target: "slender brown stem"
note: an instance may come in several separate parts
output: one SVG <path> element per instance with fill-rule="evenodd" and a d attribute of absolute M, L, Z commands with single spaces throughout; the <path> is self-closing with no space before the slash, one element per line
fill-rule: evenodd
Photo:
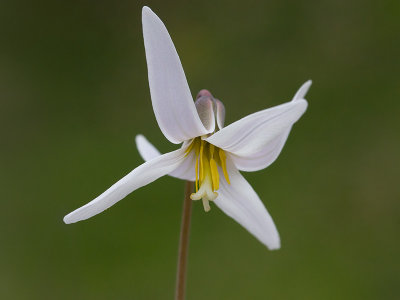
<path fill-rule="evenodd" d="M 190 226 L 192 205 L 192 201 L 189 196 L 194 192 L 194 183 L 188 180 L 185 185 L 185 194 L 183 206 L 182 219 L 181 226 L 179 248 L 178 261 L 177 272 L 176 287 L 175 300 L 185 300 L 186 277 L 187 261 L 189 241 L 190 231 Z"/>

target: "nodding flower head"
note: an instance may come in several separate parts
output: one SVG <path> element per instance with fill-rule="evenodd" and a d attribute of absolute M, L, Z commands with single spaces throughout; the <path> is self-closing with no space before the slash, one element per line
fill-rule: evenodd
<path fill-rule="evenodd" d="M 161 131 L 168 140 L 176 144 L 182 143 L 181 148 L 163 155 L 142 135 L 136 136 L 136 143 L 140 154 L 146 162 L 136 168 L 95 199 L 64 217 L 64 223 L 72 223 L 87 219 L 107 209 L 135 190 L 165 175 L 171 176 L 189 181 L 194 181 L 196 191 L 190 197 L 194 200 L 202 200 L 205 211 L 210 211 L 210 201 L 244 227 L 261 242 L 270 249 L 278 249 L 280 245 L 279 234 L 271 217 L 260 199 L 251 186 L 238 171 L 258 171 L 267 167 L 277 159 L 295 122 L 300 118 L 307 108 L 307 102 L 304 98 L 311 84 L 311 80 L 304 83 L 296 93 L 292 100 L 280 105 L 251 114 L 225 127 L 225 108 L 221 101 L 217 99 L 207 90 L 200 90 L 194 102 L 179 57 L 169 34 L 164 24 L 148 7 L 144 7 L 142 15 L 144 41 L 148 70 L 151 99 L 155 116 Z"/>

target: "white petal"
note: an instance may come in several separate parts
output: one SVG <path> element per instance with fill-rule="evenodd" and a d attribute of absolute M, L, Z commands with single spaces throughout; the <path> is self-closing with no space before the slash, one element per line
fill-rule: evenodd
<path fill-rule="evenodd" d="M 249 162 L 248 166 L 242 163 L 237 165 L 238 168 L 245 171 L 253 171 L 263 169 L 274 161 L 282 148 L 292 125 L 298 120 L 305 111 L 307 107 L 307 103 L 303 98 L 252 114 L 233 123 L 222 129 L 205 140 L 233 154 L 232 159 L 236 162 L 235 158 L 239 158 L 243 161 L 257 159 L 259 165 Z"/>
<path fill-rule="evenodd" d="M 197 113 L 183 69 L 179 58 L 173 43 L 163 22 L 148 7 L 144 7 L 142 11 L 142 17 L 144 41 L 148 68 L 148 75 L 153 109 L 159 126 L 165 137 L 173 143 L 177 143 L 209 133 L 203 125 Z"/>
<path fill-rule="evenodd" d="M 194 151 L 191 151 L 181 164 L 174 170 L 167 175 L 169 175 L 176 178 L 188 181 L 195 181 L 195 158 Z"/>
<path fill-rule="evenodd" d="M 268 145 L 258 152 L 252 154 L 251 157 L 247 156 L 242 156 L 231 154 L 231 157 L 236 167 L 240 170 L 249 172 L 254 171 L 261 170 L 267 167 L 275 161 L 279 155 L 286 141 L 291 129 L 291 127 L 285 132 L 279 135 L 269 142 Z"/>
<path fill-rule="evenodd" d="M 256 193 L 248 182 L 243 177 L 229 159 L 227 159 L 227 167 L 230 180 L 230 184 L 227 183 L 222 174 L 220 176 L 221 180 L 218 198 L 214 201 L 216 205 L 228 215 L 240 224 L 271 250 L 278 249 L 280 248 L 280 237 L 275 225 L 270 215 Z"/>
<path fill-rule="evenodd" d="M 192 151 L 177 168 L 168 174 L 173 177 L 185 180 L 191 181 L 195 181 L 195 159 L 193 151 Z M 139 153 L 143 159 L 143 160 L 147 161 L 155 158 L 161 155 L 161 153 L 142 135 L 137 135 L 135 140 Z M 187 145 L 184 144 L 183 146 Z"/>
<path fill-rule="evenodd" d="M 250 157 L 246 156 L 232 155 L 232 158 L 237 168 L 244 171 L 254 171 L 263 169 L 267 167 L 276 160 L 280 153 L 284 145 L 291 130 L 291 127 L 279 135 L 269 142 L 267 147 L 256 153 L 255 153 Z M 303 99 L 305 96 L 313 81 L 307 80 L 298 90 L 292 100 L 293 101 L 297 101 Z"/>
<path fill-rule="evenodd" d="M 294 101 L 300 99 L 304 99 L 304 98 L 310 87 L 313 81 L 309 80 L 303 84 L 298 90 L 295 95 L 292 101 Z"/>
<path fill-rule="evenodd" d="M 99 196 L 87 204 L 65 216 L 63 221 L 68 224 L 87 219 L 105 210 L 113 205 L 135 190 L 150 183 L 159 178 L 169 173 L 178 167 L 182 163 L 185 158 L 185 147 L 177 150 L 160 156 L 141 165 L 132 171 L 120 180 Z"/>
<path fill-rule="evenodd" d="M 161 153 L 146 139 L 143 135 L 139 134 L 135 138 L 136 145 L 140 154 L 144 161 L 148 161 L 153 159 L 161 155 Z"/>

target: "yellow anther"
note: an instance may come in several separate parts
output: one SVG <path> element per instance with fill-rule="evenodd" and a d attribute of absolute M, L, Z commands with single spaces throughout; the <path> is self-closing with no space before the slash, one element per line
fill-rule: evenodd
<path fill-rule="evenodd" d="M 198 190 L 198 164 L 199 162 L 198 157 L 196 154 L 195 170 L 195 189 L 197 193 Z"/>
<path fill-rule="evenodd" d="M 213 158 L 214 151 L 215 147 L 213 144 L 209 144 L 210 153 L 210 157 Z"/>
<path fill-rule="evenodd" d="M 225 178 L 228 184 L 230 184 L 230 182 L 226 166 L 226 156 L 225 152 L 221 149 L 219 149 L 219 156 L 221 161 L 221 165 L 223 172 Z"/>
<path fill-rule="evenodd" d="M 200 180 L 201 182 L 204 178 L 204 168 L 203 159 L 204 145 L 204 141 L 202 140 L 200 140 Z"/>
<path fill-rule="evenodd" d="M 212 179 L 213 189 L 214 191 L 219 189 L 219 175 L 217 165 L 214 159 L 212 157 L 210 160 L 210 166 Z"/>

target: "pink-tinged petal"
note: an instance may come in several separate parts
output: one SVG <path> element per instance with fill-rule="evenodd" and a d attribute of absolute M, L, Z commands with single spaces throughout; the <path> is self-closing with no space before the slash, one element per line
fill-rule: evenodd
<path fill-rule="evenodd" d="M 227 151 L 232 154 L 232 159 L 238 169 L 245 171 L 257 171 L 265 168 L 275 161 L 279 155 L 286 141 L 292 126 L 302 115 L 305 111 L 308 105 L 306 99 L 300 99 L 295 97 L 293 101 L 289 102 L 252 114 L 233 123 L 222 129 L 206 139 L 210 143 Z M 299 89 L 303 92 L 297 94 L 304 96 L 307 86 L 312 82 L 308 82 Z"/>
<path fill-rule="evenodd" d="M 153 109 L 158 123 L 161 130 L 167 139 L 176 144 L 192 138 L 209 133 L 203 125 L 198 115 L 180 60 L 170 36 L 162 21 L 148 7 L 144 7 L 142 11 L 142 17 L 144 41 L 147 61 L 149 83 Z"/>
<path fill-rule="evenodd" d="M 225 108 L 223 104 L 220 100 L 216 99 L 215 98 L 216 102 L 216 116 L 218 128 L 221 129 L 224 127 L 225 117 Z"/>
<path fill-rule="evenodd" d="M 195 101 L 195 105 L 199 116 L 202 122 L 204 127 L 206 128 L 208 132 L 213 132 L 215 129 L 215 119 L 212 98 L 207 96 L 202 96 Z"/>
<path fill-rule="evenodd" d="M 176 178 L 191 181 L 195 181 L 195 160 L 194 153 L 195 152 L 191 151 L 180 165 L 174 170 L 167 175 L 169 175 Z M 137 135 L 135 141 L 136 139 L 136 145 L 138 149 L 139 153 L 143 159 L 143 160 L 147 161 L 155 158 L 161 155 L 161 153 L 142 135 Z M 183 147 L 188 146 L 184 144 Z"/>
<path fill-rule="evenodd" d="M 230 182 L 230 184 L 227 183 L 222 173 L 221 174 L 220 188 L 218 191 L 218 197 L 214 202 L 219 208 L 241 225 L 271 250 L 280 249 L 280 237 L 275 225 L 270 215 L 262 202 L 252 187 L 244 178 L 229 159 L 227 159 L 227 166 Z"/>
<path fill-rule="evenodd" d="M 177 150 L 157 157 L 141 165 L 132 171 L 99 196 L 87 204 L 77 209 L 64 217 L 64 222 L 68 224 L 87 219 L 97 214 L 102 212 L 116 203 L 135 190 L 152 182 L 176 169 L 185 159 L 185 148 L 181 148 Z"/>

